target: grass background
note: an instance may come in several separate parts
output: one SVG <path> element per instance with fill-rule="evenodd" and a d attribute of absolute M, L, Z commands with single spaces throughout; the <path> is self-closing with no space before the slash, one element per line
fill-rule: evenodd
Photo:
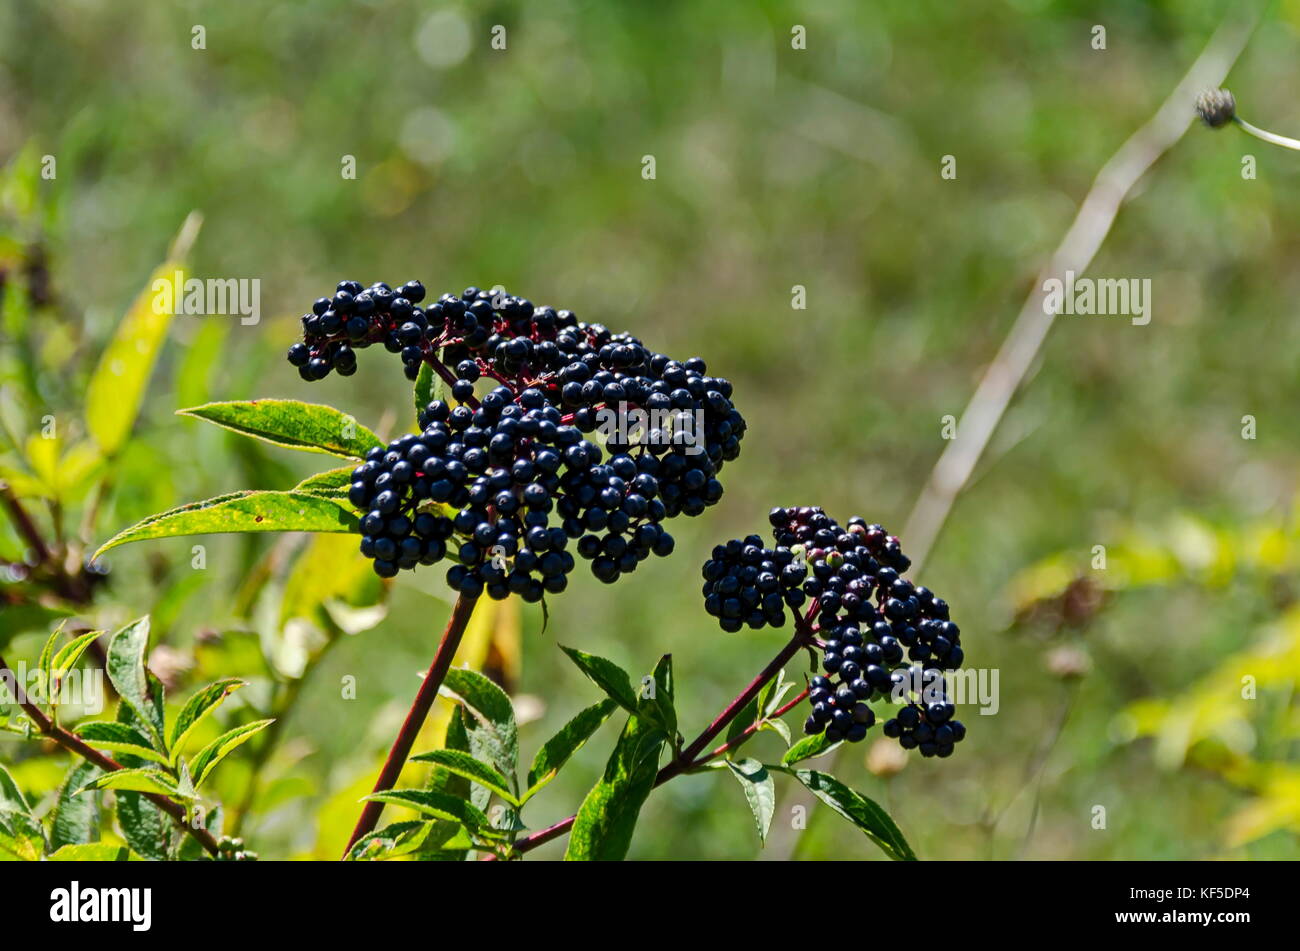
<path fill-rule="evenodd" d="M 51 367 L 73 367 L 42 394 L 55 412 L 74 412 L 86 370 L 190 209 L 206 216 L 192 259 L 196 276 L 260 278 L 263 321 L 177 318 L 102 520 L 100 538 L 159 508 L 237 488 L 285 486 L 319 460 L 236 442 L 172 411 L 206 398 L 285 397 L 332 403 L 391 433 L 409 422 L 409 388 L 382 354 L 365 355 L 358 376 L 307 385 L 282 360 L 305 304 L 340 280 L 423 280 L 434 292 L 495 284 L 625 330 L 732 379 L 750 430 L 717 508 L 674 526 L 678 551 L 609 589 L 581 570 L 542 631 L 541 612 L 524 612 L 519 692 L 542 716 L 522 729 L 526 755 L 596 693 L 555 647 L 570 643 L 646 671 L 664 650 L 675 654 L 683 723 L 703 724 L 783 642 L 780 632 L 719 633 L 697 602 L 698 566 L 715 542 L 762 528 L 772 504 L 817 504 L 900 528 L 943 443 L 941 417 L 960 412 L 1100 166 L 1165 98 L 1231 5 L 1212 2 L 777 3 L 701 4 L 328 2 L 123 4 L 100 0 L 16 1 L 0 6 L 0 153 L 14 177 L 52 153 L 58 178 L 38 184 L 39 213 L 7 216 L 10 236 L 45 246 L 67 329 L 41 352 Z M 1060 319 L 920 578 L 952 603 L 971 665 L 1001 671 L 999 714 L 965 716 L 971 734 L 950 761 L 913 761 L 891 780 L 868 771 L 865 744 L 841 759 L 842 778 L 888 805 L 924 857 L 1146 858 L 1296 857 L 1300 796 L 1280 801 L 1280 821 L 1244 842 L 1231 825 L 1257 792 L 1125 740 L 1121 711 L 1136 700 L 1178 697 L 1236 652 L 1260 641 L 1290 603 L 1290 570 L 1178 581 L 1121 592 L 1071 642 L 1094 662 L 1077 687 L 1062 686 L 1043 662 L 1059 637 L 1013 620 L 1016 578 L 1046 557 L 1086 566 L 1093 546 L 1188 524 L 1289 526 L 1297 469 L 1300 327 L 1295 318 L 1300 162 L 1235 132 L 1195 129 L 1152 170 L 1125 206 L 1090 275 L 1152 279 L 1153 322 L 1081 317 Z M 397 584 L 385 623 L 339 645 L 309 683 L 286 733 L 298 754 L 284 765 L 293 792 L 246 831 L 264 857 L 313 854 L 319 824 L 352 822 L 351 788 L 377 765 L 443 621 L 441 571 L 425 569 Z M 117 551 L 101 613 L 122 620 L 171 598 L 161 639 L 184 653 L 200 629 L 229 627 L 230 595 L 260 541 L 211 538 L 210 572 L 181 596 L 157 582 L 159 561 L 184 567 L 189 541 L 151 543 Z M 633 857 L 742 858 L 760 853 L 739 790 L 723 775 L 677 780 L 652 796 L 633 846 Z M 1245 117 L 1286 134 L 1300 128 L 1300 2 L 1274 3 L 1228 81 Z M 527 820 L 538 827 L 573 811 L 614 739 L 608 726 L 532 807 Z M 821 808 L 798 848 L 804 858 L 876 858 L 873 846 Z M 1240 756 L 1294 763 L 1297 721 L 1285 690 L 1276 716 L 1231 749 Z M 1025 773 L 1072 689 L 1070 719 L 1034 782 Z M 337 683 L 358 676 L 359 700 L 339 703 Z M 807 50 L 791 49 L 792 25 L 807 27 Z M 1257 179 L 1240 177 L 1244 153 L 1256 156 Z M 956 157 L 957 179 L 940 178 L 942 156 Z M 495 24 L 506 27 L 507 50 L 489 47 Z M 356 180 L 340 177 L 342 156 L 356 156 Z M 792 286 L 806 287 L 807 309 L 791 309 Z M 1245 414 L 1257 418 L 1257 439 L 1240 438 Z M 1107 807 L 1107 829 L 1092 828 L 1093 806 Z M 1106 26 L 1106 50 L 1090 46 L 1096 24 Z M 206 50 L 190 47 L 195 24 L 206 30 Z M 655 180 L 641 178 L 644 155 L 656 158 Z M 780 785 L 777 825 L 794 794 Z M 754 748 L 780 752 L 770 734 Z"/>

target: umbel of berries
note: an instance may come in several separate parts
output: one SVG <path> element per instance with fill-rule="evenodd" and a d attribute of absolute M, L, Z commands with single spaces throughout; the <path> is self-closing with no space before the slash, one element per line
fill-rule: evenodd
<path fill-rule="evenodd" d="M 949 756 L 966 733 L 946 695 L 943 671 L 960 668 L 964 658 L 958 626 L 950 620 L 947 602 L 903 576 L 911 565 L 898 540 L 881 527 L 854 516 L 843 527 L 820 508 L 774 508 L 769 515 L 773 540 L 771 548 L 757 534 L 716 546 L 703 567 L 705 607 L 725 631 L 784 625 L 788 608 L 813 635 L 823 672 L 809 681 L 810 711 L 804 729 L 810 735 L 825 733 L 829 740 L 863 741 L 878 718 L 870 703 L 885 699 L 902 705 L 883 725 L 883 733 L 927 756 Z"/>
<path fill-rule="evenodd" d="M 353 474 L 348 498 L 360 512 L 361 550 L 384 578 L 402 570 L 451 559 L 448 581 L 457 592 L 503 598 L 514 592 L 530 602 L 563 590 L 579 556 L 602 582 L 613 582 L 651 555 L 670 555 L 675 543 L 663 524 L 675 515 L 697 516 L 723 496 L 719 472 L 738 455 L 746 423 L 731 402 L 732 384 L 709 374 L 703 359 L 673 360 L 627 334 L 578 320 L 573 313 L 473 287 L 422 306 L 427 294 L 419 281 L 392 287 L 345 281 L 303 316 L 303 341 L 290 347 L 288 358 L 308 381 L 356 371 L 356 351 L 378 344 L 400 356 L 406 377 L 415 381 L 426 364 L 449 388 L 451 400 L 432 400 L 419 416 L 420 429 L 371 452 Z M 599 430 L 604 444 L 587 437 Z"/>

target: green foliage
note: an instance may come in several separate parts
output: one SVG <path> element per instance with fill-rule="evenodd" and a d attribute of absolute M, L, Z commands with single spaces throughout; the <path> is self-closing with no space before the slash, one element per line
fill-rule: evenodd
<path fill-rule="evenodd" d="M 125 543 L 159 538 L 220 533 L 255 533 L 300 531 L 349 533 L 356 530 L 357 519 L 353 512 L 332 499 L 309 492 L 291 491 L 243 491 L 181 506 L 150 517 L 119 533 L 101 546 L 95 558 Z"/>
<path fill-rule="evenodd" d="M 611 698 L 599 702 L 584 709 L 566 724 L 539 749 L 533 760 L 528 773 L 525 800 L 533 796 L 555 777 L 563 766 L 590 738 L 619 705 Z"/>
<path fill-rule="evenodd" d="M 566 860 L 621 860 L 628 850 L 641 808 L 654 786 L 660 757 L 668 738 L 659 725 L 633 715 L 628 720 L 600 780 L 587 794 L 577 812 L 565 854 Z"/>
<path fill-rule="evenodd" d="M 741 786 L 755 821 L 760 842 L 765 843 L 775 810 L 776 795 L 774 782 L 767 768 L 757 760 L 745 759 L 737 762 L 729 759 L 724 761 L 726 766 Z"/>
<path fill-rule="evenodd" d="M 886 812 L 872 800 L 854 791 L 830 775 L 812 770 L 793 770 L 783 766 L 777 768 L 793 776 L 823 802 L 862 831 L 890 857 L 897 860 L 915 860 L 916 856 L 896 825 Z"/>
<path fill-rule="evenodd" d="M 181 415 L 196 417 L 241 434 L 284 447 L 334 455 L 361 460 L 370 449 L 385 445 L 375 434 L 351 417 L 330 406 L 277 399 L 260 399 L 249 401 L 218 402 L 176 411 Z"/>

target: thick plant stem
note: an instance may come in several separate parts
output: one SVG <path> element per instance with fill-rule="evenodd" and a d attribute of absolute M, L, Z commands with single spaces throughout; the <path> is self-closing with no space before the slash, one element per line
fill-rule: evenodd
<path fill-rule="evenodd" d="M 12 679 L 17 701 L 42 734 L 66 749 L 78 755 L 107 772 L 122 770 L 123 766 L 104 754 L 86 744 L 82 739 L 58 726 L 27 697 L 16 676 L 1 656 L 0 671 Z M 164 796 L 152 793 L 143 793 L 152 803 L 171 817 L 180 828 L 192 836 L 210 855 L 218 855 L 218 844 L 214 836 L 205 828 L 192 825 L 187 819 L 186 812 L 183 807 Z"/>
<path fill-rule="evenodd" d="M 415 740 L 430 710 L 453 659 L 478 599 L 461 594 L 457 599 L 436 653 L 404 722 L 395 740 L 372 793 L 384 792 L 392 788 L 405 764 Z M 344 851 L 344 859 L 360 838 L 374 830 L 384 807 L 382 802 L 371 801 L 366 803 Z"/>
<path fill-rule="evenodd" d="M 799 651 L 812 642 L 813 632 L 806 619 L 796 619 L 796 634 L 750 683 L 714 720 L 699 736 L 676 757 L 659 771 L 654 784 L 656 788 L 686 771 L 699 766 L 728 749 L 731 744 L 725 744 L 713 753 L 697 761 L 696 758 L 712 739 L 716 737 Z M 562 820 L 515 843 L 516 853 L 527 852 L 568 832 L 576 819 L 576 815 Z M 805 696 L 806 692 L 783 707 L 776 715 L 786 712 Z"/>
<path fill-rule="evenodd" d="M 796 634 L 785 646 L 750 683 L 681 754 L 660 770 L 656 780 L 656 787 L 691 767 L 695 758 L 701 753 L 711 740 L 719 734 L 763 688 L 809 641 L 811 636 L 805 624 L 796 624 Z"/>

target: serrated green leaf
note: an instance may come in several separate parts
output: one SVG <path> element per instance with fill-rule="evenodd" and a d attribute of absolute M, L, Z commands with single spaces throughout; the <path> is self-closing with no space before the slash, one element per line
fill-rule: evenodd
<path fill-rule="evenodd" d="M 144 858 L 154 860 L 165 860 L 169 858 L 173 835 L 171 821 L 158 807 L 141 793 L 125 791 L 118 791 L 115 795 L 116 805 L 115 810 L 119 828 L 132 851 Z"/>
<path fill-rule="evenodd" d="M 447 673 L 440 691 L 459 697 L 476 716 L 481 727 L 466 726 L 474 755 L 492 763 L 499 772 L 513 781 L 517 765 L 518 751 L 517 725 L 512 704 L 507 694 L 494 682 L 482 674 L 464 668 L 454 668 Z M 476 739 L 484 749 L 473 749 Z"/>
<path fill-rule="evenodd" d="M 110 680 L 122 701 L 135 715 L 148 731 L 150 743 L 159 753 L 166 755 L 163 703 L 160 684 L 147 670 L 144 660 L 150 633 L 150 619 L 147 615 L 119 629 L 110 642 L 107 657 L 107 670 Z"/>
<path fill-rule="evenodd" d="M 37 861 L 45 851 L 46 841 L 43 827 L 33 814 L 27 801 L 6 768 L 0 763 L 0 851 L 8 852 L 20 860 Z"/>
<path fill-rule="evenodd" d="M 527 778 L 528 789 L 522 798 L 525 802 L 553 779 L 562 767 L 587 741 L 618 707 L 618 703 L 610 697 L 582 710 L 545 743 L 534 757 Z"/>
<path fill-rule="evenodd" d="M 99 797 L 92 795 L 77 795 L 77 790 L 100 774 L 101 770 L 93 763 L 79 762 L 69 770 L 60 786 L 50 823 L 50 849 L 59 849 L 65 846 L 83 845 L 95 842 L 99 839 Z"/>
<path fill-rule="evenodd" d="M 479 834 L 491 831 L 491 825 L 486 814 L 464 799 L 425 789 L 395 789 L 366 795 L 362 801 L 376 801 L 405 807 L 435 818 L 454 821 Z"/>
<path fill-rule="evenodd" d="M 476 752 L 486 758 L 491 759 L 490 747 L 496 744 L 495 734 L 489 726 L 480 726 L 477 718 L 466 712 L 462 704 L 456 703 L 452 708 L 442 748 L 472 754 Z M 435 767 L 431 772 L 426 787 L 432 791 L 444 793 L 468 800 L 482 811 L 487 809 L 491 794 L 487 789 L 443 768 Z M 466 725 L 467 717 L 474 724 L 476 731 L 490 733 L 491 743 L 486 743 L 472 739 Z"/>
<path fill-rule="evenodd" d="M 636 715 L 639 711 L 639 698 L 626 671 L 608 659 L 573 648 L 560 645 L 561 649 L 597 687 L 631 714 Z"/>
<path fill-rule="evenodd" d="M 179 790 L 173 779 L 155 767 L 133 767 L 103 773 L 84 784 L 75 794 L 81 794 L 94 789 L 108 789 L 158 794 L 179 798 Z"/>
<path fill-rule="evenodd" d="M 768 682 L 760 693 L 758 700 L 758 709 L 764 717 L 770 717 L 781 703 L 785 695 L 794 687 L 794 683 L 785 681 L 784 676 L 785 672 L 783 668 L 777 676 Z"/>
<path fill-rule="evenodd" d="M 647 720 L 634 716 L 629 718 L 601 779 L 585 797 L 575 817 L 565 856 L 565 860 L 621 860 L 628 850 L 640 810 L 654 785 L 660 754 L 668 739 L 661 727 Z"/>
<path fill-rule="evenodd" d="M 45 857 L 47 861 L 101 862 L 128 861 L 130 857 L 129 847 L 107 843 L 94 843 L 92 844 L 71 844 L 60 847 Z"/>
<path fill-rule="evenodd" d="M 459 823 L 440 819 L 428 820 L 412 820 L 397 822 L 368 834 L 357 841 L 349 851 L 347 859 L 351 861 L 383 860 L 428 852 L 448 860 L 463 860 L 466 852 L 473 844 Z M 459 859 L 449 854 L 449 846 L 459 846 Z"/>
<path fill-rule="evenodd" d="M 192 695 L 170 727 L 168 737 L 168 745 L 172 762 L 176 761 L 186 741 L 201 721 L 221 704 L 230 693 L 246 685 L 245 681 L 232 678 L 218 681 L 202 688 Z"/>
<path fill-rule="evenodd" d="M 763 722 L 762 729 L 770 730 L 778 733 L 782 738 L 787 747 L 791 746 L 792 738 L 789 726 L 782 719 L 770 719 Z"/>
<path fill-rule="evenodd" d="M 169 260 L 152 275 L 149 285 L 135 300 L 114 333 L 87 385 L 85 399 L 87 428 L 104 454 L 112 457 L 126 441 L 134 424 L 154 365 L 167 333 L 175 307 L 154 306 L 163 303 L 158 292 L 168 293 L 173 304 L 183 292 L 184 278 L 179 261 Z"/>
<path fill-rule="evenodd" d="M 652 673 L 654 691 L 651 697 L 642 697 L 640 708 L 640 715 L 652 718 L 663 728 L 670 741 L 677 736 L 677 716 L 675 710 L 675 684 L 671 654 L 664 654 Z"/>
<path fill-rule="evenodd" d="M 369 450 L 384 445 L 375 434 L 348 415 L 330 406 L 278 399 L 261 399 L 249 401 L 216 402 L 177 411 L 178 415 L 193 416 L 245 435 L 287 448 L 329 454 L 361 460 Z"/>
<path fill-rule="evenodd" d="M 196 788 L 200 787 L 216 766 L 231 752 L 271 724 L 274 719 L 264 719 L 245 724 L 228 731 L 215 739 L 201 750 L 189 761 L 188 769 Z"/>
<path fill-rule="evenodd" d="M 294 487 L 293 491 L 308 492 L 334 498 L 347 498 L 350 487 L 355 466 L 344 466 L 317 473 L 304 479 Z"/>
<path fill-rule="evenodd" d="M 164 765 L 168 763 L 168 757 L 151 747 L 149 739 L 141 731 L 126 723 L 110 721 L 87 721 L 77 725 L 74 731 L 77 735 L 91 746 L 101 750 L 118 753 L 124 753 Z"/>
<path fill-rule="evenodd" d="M 789 766 L 810 758 L 820 756 L 838 747 L 842 741 L 830 742 L 824 732 L 811 736 L 805 737 L 788 749 L 782 758 L 782 765 Z"/>
<path fill-rule="evenodd" d="M 38 669 L 43 678 L 42 691 L 43 699 L 48 699 L 50 692 L 49 685 L 50 681 L 49 675 L 51 671 L 57 644 L 61 638 L 64 626 L 62 622 L 51 634 L 46 641 L 38 658 Z"/>
<path fill-rule="evenodd" d="M 766 767 L 759 761 L 749 758 L 739 761 L 726 760 L 726 764 L 741 786 L 753 814 L 761 844 L 765 844 L 766 839 L 775 810 L 775 785 Z"/>
<path fill-rule="evenodd" d="M 518 806 L 520 802 L 509 788 L 509 780 L 498 771 L 467 753 L 454 750 L 440 749 L 413 756 L 414 761 L 432 763 L 485 787 L 509 803 Z"/>
<path fill-rule="evenodd" d="M 51 663 L 50 670 L 53 685 L 61 682 L 93 641 L 106 632 L 97 630 L 80 635 L 56 653 Z"/>
<path fill-rule="evenodd" d="M 774 767 L 793 776 L 821 800 L 860 829 L 890 857 L 896 860 L 914 861 L 916 857 L 903 835 L 886 811 L 873 801 L 848 787 L 831 775 L 811 770 L 795 770 L 784 767 Z"/>
<path fill-rule="evenodd" d="M 247 490 L 187 504 L 149 517 L 115 535 L 101 546 L 94 557 L 127 543 L 158 538 L 227 533 L 285 532 L 293 531 L 346 533 L 356 530 L 358 523 L 356 514 L 333 499 L 309 492 L 257 490 Z"/>

